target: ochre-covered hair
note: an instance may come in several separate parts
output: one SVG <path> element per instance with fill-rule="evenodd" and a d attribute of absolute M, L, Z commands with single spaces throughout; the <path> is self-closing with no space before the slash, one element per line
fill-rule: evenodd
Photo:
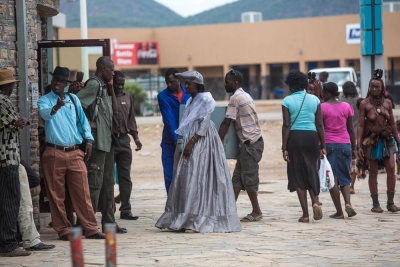
<path fill-rule="evenodd" d="M 308 72 L 308 82 L 309 86 L 313 86 L 314 88 L 314 95 L 321 99 L 322 95 L 322 87 L 320 81 L 316 79 L 316 73 L 314 72 Z"/>
<path fill-rule="evenodd" d="M 381 94 L 384 98 L 385 96 L 385 91 L 386 91 L 383 80 L 382 81 L 383 74 L 383 70 L 381 69 L 376 69 L 373 76 L 370 80 L 368 89 L 367 98 L 370 94 L 369 89 L 371 85 L 371 82 L 375 80 L 375 81 L 379 81 L 381 84 L 382 92 L 381 90 Z"/>

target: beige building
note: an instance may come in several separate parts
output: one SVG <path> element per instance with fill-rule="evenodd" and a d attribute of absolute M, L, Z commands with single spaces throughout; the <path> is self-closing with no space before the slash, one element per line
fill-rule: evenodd
<path fill-rule="evenodd" d="M 245 75 L 244 87 L 251 90 L 254 98 L 265 98 L 279 94 L 284 86 L 284 76 L 291 70 L 298 69 L 305 72 L 312 68 L 321 67 L 353 66 L 358 72 L 360 68 L 360 44 L 348 44 L 346 40 L 346 25 L 360 23 L 359 15 L 336 16 L 268 21 L 253 23 L 243 23 L 140 29 L 133 28 L 119 29 L 89 29 L 89 38 L 106 38 L 115 39 L 119 42 L 159 42 L 159 65 L 152 66 L 148 65 L 117 67 L 133 78 L 149 70 L 154 76 L 161 75 L 166 68 L 174 67 L 183 70 L 191 70 L 195 69 L 201 72 L 206 78 L 206 85 L 217 99 L 224 98 L 223 80 L 224 74 L 233 66 L 241 70 Z M 400 39 L 398 28 L 400 24 L 400 12 L 383 14 L 384 36 L 384 52 L 387 83 L 393 83 L 400 80 Z M 73 70 L 80 70 L 80 49 L 72 48 L 62 48 L 56 63 L 68 67 Z M 59 39 L 80 39 L 80 29 L 61 29 L 59 33 Z M 90 71 L 95 69 L 95 60 L 100 55 L 90 55 Z"/>

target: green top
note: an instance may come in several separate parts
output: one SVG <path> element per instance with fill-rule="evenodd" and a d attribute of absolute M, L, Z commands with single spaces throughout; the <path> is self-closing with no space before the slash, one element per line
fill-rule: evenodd
<path fill-rule="evenodd" d="M 97 118 L 95 120 L 97 128 L 97 131 L 93 133 L 94 140 L 93 144 L 95 148 L 102 151 L 109 152 L 111 148 L 111 132 L 113 111 L 112 108 L 112 97 L 108 95 L 105 83 L 100 79 L 96 77 L 100 81 L 103 92 L 102 97 L 102 102 L 98 106 Z M 77 95 L 81 102 L 82 106 L 89 121 L 93 121 L 93 117 L 95 112 L 96 101 L 96 97 L 100 88 L 99 82 L 95 79 L 90 79 L 87 83 L 85 87 L 78 92 Z"/>

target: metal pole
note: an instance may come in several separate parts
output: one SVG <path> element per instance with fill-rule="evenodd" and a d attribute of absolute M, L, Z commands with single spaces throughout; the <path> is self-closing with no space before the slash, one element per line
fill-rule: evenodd
<path fill-rule="evenodd" d="M 80 0 L 80 14 L 81 34 L 81 39 L 88 39 L 87 18 L 87 11 L 86 0 Z M 84 73 L 84 77 L 88 79 L 89 77 L 89 69 L 88 58 L 87 47 L 82 47 L 81 50 L 81 60 L 82 72 Z"/>
<path fill-rule="evenodd" d="M 103 226 L 105 226 L 105 235 L 106 237 L 105 241 L 106 259 L 106 267 L 113 267 L 117 266 L 117 262 L 116 257 L 117 259 L 116 248 L 116 224 L 114 223 L 107 223 Z"/>
<path fill-rule="evenodd" d="M 19 111 L 20 115 L 28 119 L 29 119 L 30 110 L 29 107 L 29 92 L 28 67 L 27 46 L 28 42 L 27 37 L 26 7 L 25 0 L 16 0 L 17 35 L 17 49 L 18 79 L 22 81 L 18 84 L 18 103 Z M 20 144 L 21 148 L 21 158 L 25 161 L 30 165 L 30 128 L 31 127 L 27 126 L 22 129 L 21 134 Z"/>
<path fill-rule="evenodd" d="M 71 255 L 72 267 L 82 267 L 84 266 L 84 262 L 82 246 L 82 234 L 81 227 L 72 227 L 70 231 L 70 239 Z"/>
<path fill-rule="evenodd" d="M 373 77 L 375 69 L 375 55 L 376 51 L 375 44 L 375 0 L 373 0 L 372 3 L 371 9 L 372 27 L 372 47 L 371 64 L 371 77 Z"/>

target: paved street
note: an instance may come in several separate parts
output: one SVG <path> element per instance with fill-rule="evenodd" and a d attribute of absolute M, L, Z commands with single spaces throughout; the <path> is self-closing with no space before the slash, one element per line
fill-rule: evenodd
<path fill-rule="evenodd" d="M 329 193 L 320 193 L 324 218 L 320 221 L 303 224 L 296 222 L 301 215 L 301 211 L 296 194 L 288 192 L 285 165 L 280 153 L 281 139 L 281 128 L 279 106 L 274 104 L 273 108 L 264 107 L 260 116 L 277 116 L 276 121 L 261 124 L 266 147 L 260 165 L 260 204 L 265 218 L 259 222 L 242 224 L 243 232 L 228 234 L 192 234 L 164 232 L 154 227 L 158 217 L 162 214 L 167 196 L 164 187 L 159 143 L 162 128 L 159 122 L 150 121 L 145 118 L 138 118 L 139 135 L 144 145 L 143 151 L 134 152 L 132 175 L 133 181 L 133 191 L 132 195 L 133 213 L 141 217 L 136 221 L 120 220 L 118 210 L 116 214 L 117 221 L 120 225 L 128 228 L 129 233 L 117 236 L 118 266 L 285 266 L 400 266 L 400 214 L 392 214 L 387 212 L 376 214 L 370 212 L 371 204 L 367 180 L 356 181 L 356 194 L 352 196 L 352 204 L 358 215 L 350 219 L 338 220 L 328 218 L 335 211 Z M 34 252 L 30 257 L 16 258 L 0 258 L 0 266 L 71 266 L 69 243 L 58 240 L 54 231 L 44 225 L 49 222 L 48 214 L 42 214 L 42 238 L 44 242 L 56 244 L 56 249 L 44 252 Z M 83 245 L 86 266 L 103 266 L 105 261 L 104 240 L 84 240 Z M 238 212 L 241 218 L 249 213 L 251 206 L 247 195 L 241 194 L 238 201 Z M 379 174 L 380 199 L 382 207 L 386 207 L 386 180 L 384 174 Z M 395 202 L 400 206 L 400 193 L 395 196 Z M 232 173 L 235 161 L 228 161 Z M 118 185 L 114 190 L 118 194 Z M 396 188 L 400 186 L 399 180 Z"/>
<path fill-rule="evenodd" d="M 320 199 L 323 203 L 324 218 L 320 221 L 303 224 L 296 222 L 301 213 L 296 194 L 287 192 L 285 173 L 284 169 L 261 171 L 262 181 L 260 192 L 260 202 L 265 219 L 255 223 L 243 223 L 243 232 L 228 234 L 192 234 L 163 232 L 153 226 L 162 212 L 166 198 L 164 187 L 161 181 L 146 181 L 142 179 L 134 182 L 133 201 L 135 213 L 141 217 L 138 221 L 117 221 L 120 225 L 128 228 L 129 233 L 117 236 L 118 258 L 118 266 L 243 266 L 247 265 L 260 266 L 400 266 L 400 214 L 392 214 L 385 211 L 383 214 L 374 214 L 369 211 L 371 204 L 369 197 L 367 180 L 362 180 L 356 184 L 356 194 L 352 196 L 353 206 L 358 213 L 356 217 L 339 220 L 329 219 L 328 215 L 335 212 L 328 193 L 321 193 Z M 42 229 L 42 239 L 47 242 L 57 244 L 56 249 L 45 252 L 34 252 L 30 257 L 16 258 L 0 258 L 0 266 L 70 266 L 69 243 L 59 240 L 51 228 Z M 100 266 L 104 264 L 104 242 L 100 240 L 83 240 L 85 266 Z M 246 195 L 242 194 L 238 202 L 238 212 L 241 217 L 249 212 L 250 205 Z M 380 175 L 380 198 L 383 205 L 387 199 L 384 190 L 384 176 Z M 400 205 L 400 194 L 394 198 Z"/>

